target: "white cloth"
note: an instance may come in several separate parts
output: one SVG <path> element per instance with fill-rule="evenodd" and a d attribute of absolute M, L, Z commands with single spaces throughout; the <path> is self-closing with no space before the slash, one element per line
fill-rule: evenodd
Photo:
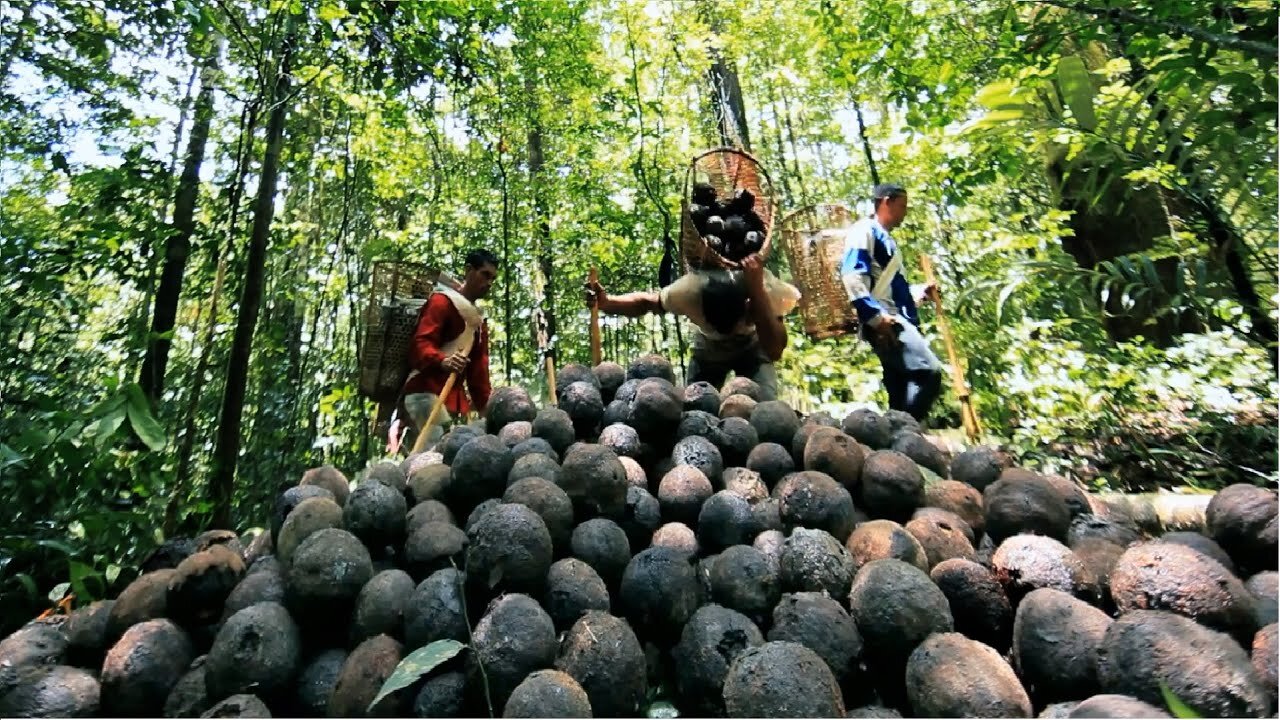
<path fill-rule="evenodd" d="M 707 322 L 702 306 L 702 290 L 711 277 L 728 278 L 741 286 L 742 282 L 742 272 L 731 272 L 723 270 L 689 272 L 661 291 L 659 296 L 662 306 L 665 310 L 687 317 L 708 339 L 719 340 L 737 336 L 752 335 L 756 332 L 754 324 L 749 316 L 743 318 L 731 333 L 726 334 L 718 332 Z M 765 290 L 771 304 L 774 316 L 785 316 L 795 308 L 800 298 L 800 291 L 792 285 L 781 280 L 766 269 L 764 273 Z"/>
<path fill-rule="evenodd" d="M 458 292 L 445 286 L 437 286 L 436 292 L 449 298 L 463 319 L 465 327 L 464 332 L 443 346 L 442 351 L 447 357 L 457 352 L 469 353 L 476 336 L 477 331 L 483 321 L 483 317 L 478 307 Z"/>

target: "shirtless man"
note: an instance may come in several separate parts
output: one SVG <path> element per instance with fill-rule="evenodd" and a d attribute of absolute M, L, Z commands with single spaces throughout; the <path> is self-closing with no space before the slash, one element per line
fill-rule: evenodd
<path fill-rule="evenodd" d="M 782 318 L 794 309 L 800 297 L 799 290 L 767 272 L 759 255 L 750 255 L 740 262 L 741 271 L 714 270 L 690 272 L 660 291 L 646 291 L 610 296 L 599 283 L 587 283 L 586 301 L 589 307 L 595 303 L 601 312 L 629 317 L 637 317 L 652 313 L 671 312 L 688 318 L 697 328 L 686 382 L 705 381 L 720 389 L 729 372 L 752 379 L 761 387 L 762 399 L 777 399 L 777 379 L 774 363 L 781 358 L 787 344 L 787 332 Z"/>

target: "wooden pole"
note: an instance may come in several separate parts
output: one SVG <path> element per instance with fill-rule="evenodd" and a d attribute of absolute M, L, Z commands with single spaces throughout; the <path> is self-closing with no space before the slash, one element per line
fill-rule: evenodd
<path fill-rule="evenodd" d="M 425 446 L 427 437 L 437 421 L 444 406 L 445 399 L 450 395 L 459 377 L 459 373 L 455 372 L 449 375 L 443 388 L 439 394 L 430 414 L 422 427 L 409 454 L 411 455 L 421 452 Z M 472 348 L 482 330 L 483 325 L 476 327 L 474 332 L 467 340 L 461 352 L 465 355 L 469 356 Z"/>
<path fill-rule="evenodd" d="M 443 408 L 445 400 L 452 391 L 458 378 L 458 372 L 450 374 L 429 415 L 423 426 L 420 430 L 410 455 L 420 453 L 425 446 L 428 435 L 436 423 Z"/>
<path fill-rule="evenodd" d="M 599 365 L 602 361 L 602 352 L 601 333 L 599 321 L 599 312 L 598 305 L 593 303 L 590 309 L 590 329 L 591 357 L 593 367 Z M 591 267 L 589 275 L 590 283 L 593 285 L 598 282 L 598 275 L 597 268 Z"/>
<path fill-rule="evenodd" d="M 970 394 L 964 375 L 960 360 L 940 298 L 935 296 L 934 303 L 937 319 L 950 362 L 953 390 L 960 401 L 962 420 L 965 430 L 971 441 L 977 440 L 982 432 L 978 418 L 972 406 Z M 922 254 L 920 260 L 927 282 L 936 286 L 936 278 L 932 262 L 928 255 Z"/>
<path fill-rule="evenodd" d="M 548 401 L 551 406 L 556 406 L 557 393 L 555 379 L 555 372 L 553 360 L 551 356 L 547 354 L 545 360 L 545 368 L 549 392 L 549 397 Z"/>

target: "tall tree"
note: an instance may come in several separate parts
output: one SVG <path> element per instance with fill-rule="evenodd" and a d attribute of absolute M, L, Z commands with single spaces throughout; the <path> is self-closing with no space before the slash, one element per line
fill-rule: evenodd
<path fill-rule="evenodd" d="M 527 162 L 531 180 L 535 233 L 537 240 L 538 271 L 541 276 L 537 284 L 542 290 L 542 297 L 536 309 L 538 343 L 545 358 L 554 362 L 556 357 L 557 329 L 554 292 L 555 272 L 553 237 L 551 229 L 549 190 L 545 169 L 544 138 L 539 99 L 537 71 L 529 68 L 526 83 L 526 101 L 530 103 L 527 137 Z"/>
<path fill-rule="evenodd" d="M 228 364 L 209 485 L 209 496 L 213 510 L 211 521 L 214 527 L 223 528 L 230 527 L 234 481 L 241 439 L 240 430 L 254 334 L 262 299 L 267 250 L 275 206 L 275 200 L 285 123 L 290 99 L 291 71 L 298 18 L 291 15 L 282 44 L 266 132 L 266 146 L 260 176 L 253 224 L 248 245 L 246 266 Z"/>
<path fill-rule="evenodd" d="M 707 72 L 708 92 L 705 97 L 711 115 L 723 146 L 736 147 L 751 152 L 751 145 L 743 93 L 737 70 L 732 59 L 726 56 L 721 38 L 721 8 L 709 0 L 699 0 L 698 9 L 700 15 L 709 26 L 711 31 L 707 43 L 707 52 L 711 62 Z"/>
<path fill-rule="evenodd" d="M 188 259 L 191 252 L 191 240 L 195 230 L 195 215 L 199 195 L 200 175 L 211 125 L 218 68 L 222 42 L 218 39 L 208 44 L 201 66 L 201 88 L 195 104 L 194 119 L 181 175 L 174 201 L 173 232 L 167 241 L 162 272 L 153 310 L 153 316 L 145 354 L 139 374 L 139 383 L 144 393 L 153 405 L 157 405 L 163 393 L 172 337 Z"/>

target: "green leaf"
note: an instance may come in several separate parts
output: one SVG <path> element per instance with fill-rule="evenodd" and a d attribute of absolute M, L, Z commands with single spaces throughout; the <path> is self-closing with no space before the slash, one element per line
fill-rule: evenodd
<path fill-rule="evenodd" d="M 132 427 L 142 441 L 153 451 L 160 451 L 165 447 L 166 439 L 164 431 L 152 414 L 148 403 L 140 387 L 136 384 L 132 384 L 127 387 L 128 405 L 128 414 Z"/>
<path fill-rule="evenodd" d="M 1165 683 L 1161 680 L 1160 685 L 1161 692 L 1165 702 L 1171 713 L 1175 718 L 1199 718 L 1203 717 L 1175 696 Z"/>
<path fill-rule="evenodd" d="M 441 639 L 433 642 L 415 651 L 403 659 L 384 683 L 378 694 L 369 705 L 369 711 L 388 695 L 409 686 L 444 662 L 456 656 L 466 646 L 452 639 Z"/>
<path fill-rule="evenodd" d="M 29 596 L 33 597 L 38 594 L 38 588 L 36 582 L 29 574 L 23 573 L 18 573 L 15 576 L 19 582 L 23 585 Z"/>
<path fill-rule="evenodd" d="M 51 603 L 57 603 L 62 600 L 70 589 L 72 583 L 64 582 L 53 587 L 47 595 L 48 599 Z"/>
<path fill-rule="evenodd" d="M 326 3 L 319 8 L 318 13 L 318 17 L 326 23 L 346 17 L 348 13 L 346 9 L 336 4 L 330 4 Z"/>
<path fill-rule="evenodd" d="M 984 116 L 978 124 L 981 126 L 990 126 L 1022 120 L 1028 116 L 1027 108 L 1024 106 L 1014 106 L 1010 105 L 997 110 L 990 111 Z"/>
<path fill-rule="evenodd" d="M 84 581 L 88 578 L 97 576 L 97 572 L 90 566 L 72 559 L 69 563 L 69 571 L 72 588 L 76 595 L 82 598 L 89 598 L 92 594 Z"/>
<path fill-rule="evenodd" d="M 70 546 L 62 541 L 51 539 L 36 540 L 34 544 L 38 546 L 57 550 L 67 555 L 73 555 L 76 551 Z"/>
<path fill-rule="evenodd" d="M 1020 281 L 1014 281 L 1004 286 L 998 296 L 996 307 L 996 317 L 998 322 L 1002 316 L 1003 306 L 1014 291 L 1015 293 Z"/>
<path fill-rule="evenodd" d="M 17 451 L 0 442 L 0 470 L 4 470 L 10 467 L 20 465 L 25 462 L 27 458 Z"/>
<path fill-rule="evenodd" d="M 1058 85 L 1064 100 L 1071 109 L 1078 123 L 1083 129 L 1091 131 L 1097 128 L 1098 122 L 1093 106 L 1094 90 L 1089 72 L 1085 66 L 1083 60 L 1077 56 L 1065 56 L 1058 61 Z"/>
<path fill-rule="evenodd" d="M 108 439 L 114 435 L 125 420 L 127 412 L 124 406 L 111 408 L 108 413 L 86 427 L 84 432 L 92 437 L 96 446 L 101 450 Z"/>
<path fill-rule="evenodd" d="M 949 60 L 943 62 L 938 72 L 938 81 L 943 84 L 948 83 L 954 74 L 955 69 L 953 63 Z"/>
<path fill-rule="evenodd" d="M 984 106 L 993 109 L 1000 106 L 1014 103 L 1012 96 L 1014 89 L 1013 83 L 1008 80 L 1000 80 L 986 85 L 976 93 L 975 100 Z"/>

